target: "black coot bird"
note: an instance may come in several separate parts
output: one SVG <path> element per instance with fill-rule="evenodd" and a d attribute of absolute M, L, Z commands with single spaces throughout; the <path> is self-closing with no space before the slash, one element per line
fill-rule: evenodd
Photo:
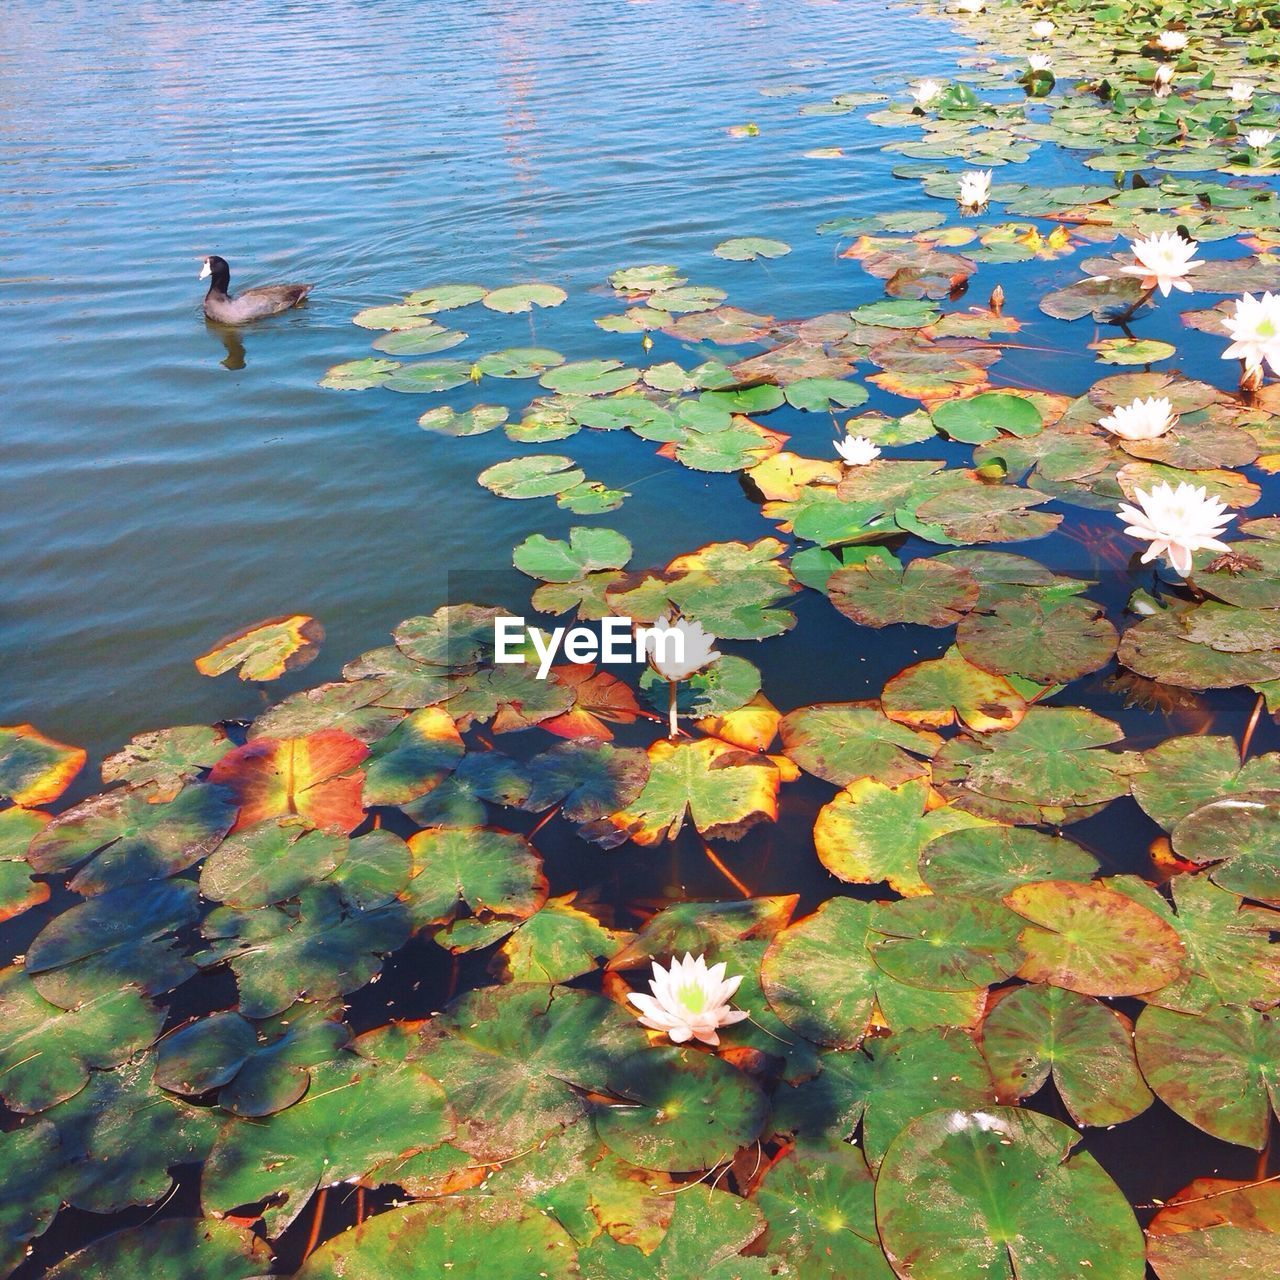
<path fill-rule="evenodd" d="M 230 268 L 225 259 L 212 254 L 204 259 L 200 279 L 211 278 L 210 286 L 204 301 L 204 313 L 208 319 L 223 325 L 239 325 L 280 313 L 300 304 L 314 287 L 310 284 L 287 284 L 262 286 L 246 290 L 234 297 L 229 294 Z"/>

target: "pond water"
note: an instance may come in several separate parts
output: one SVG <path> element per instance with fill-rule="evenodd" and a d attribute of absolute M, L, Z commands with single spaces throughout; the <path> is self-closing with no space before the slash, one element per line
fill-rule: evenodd
<path fill-rule="evenodd" d="M 788 321 L 882 300 L 884 284 L 838 253 L 850 240 L 814 233 L 827 220 L 880 212 L 935 213 L 941 203 L 892 171 L 903 162 L 864 114 L 801 110 L 844 93 L 881 89 L 895 99 L 922 73 L 952 79 L 973 49 L 947 22 L 868 0 L 682 0 L 390 3 L 101 4 L 16 2 L 0 50 L 0 563 L 0 718 L 87 748 L 88 766 L 61 802 L 89 796 L 103 758 L 136 733 L 165 726 L 249 721 L 286 694 L 332 680 L 406 618 L 469 599 L 523 608 L 531 582 L 511 572 L 511 549 L 535 533 L 564 539 L 573 525 L 606 524 L 631 540 L 634 567 L 659 566 L 708 542 L 754 541 L 777 532 L 741 476 L 679 467 L 629 431 L 583 431 L 562 443 L 522 447 L 499 431 L 461 441 L 419 430 L 417 416 L 432 405 L 505 404 L 517 420 L 532 384 L 489 378 L 440 398 L 321 387 L 327 369 L 371 354 L 353 314 L 431 284 L 551 282 L 569 294 L 563 306 L 507 316 L 474 306 L 439 318 L 468 335 L 465 356 L 523 345 L 641 365 L 731 358 L 726 351 L 654 331 L 652 348 L 592 323 L 622 309 L 604 281 L 621 266 L 668 262 L 748 311 Z M 796 919 L 844 889 L 813 857 L 812 827 L 832 788 L 809 773 L 788 784 L 779 821 L 756 826 L 733 850 L 731 873 L 709 860 L 691 829 L 665 847 L 605 855 L 556 822 L 537 837 L 552 894 L 575 892 L 630 929 L 647 909 L 675 899 L 799 894 Z M 758 664 L 777 708 L 875 697 L 898 670 L 948 649 L 951 631 L 855 628 L 813 590 L 789 603 L 800 621 L 792 635 L 724 646 Z M 988 375 L 992 388 L 1080 395 L 1106 373 L 1086 344 L 1114 331 L 1042 315 L 1038 299 L 1077 276 L 1077 259 L 1001 263 L 998 275 L 1022 327 Z M 1134 1205 L 1166 1198 L 1196 1176 L 1250 1177 L 1268 1158 L 1201 1133 L 1158 1102 L 1127 1126 L 1091 1128 L 1084 1142 Z M 487 982 L 488 955 L 450 955 L 419 936 L 387 961 L 380 982 L 348 995 L 355 1030 L 431 1015 L 459 991 Z M 1071 684 L 1070 698 L 1119 723 L 1136 751 L 1180 733 L 1240 733 L 1255 703 L 1248 687 L 1144 707 L 1116 682 L 1114 663 Z M 1113 505 L 1093 502 L 1033 546 L 1053 571 L 1096 581 L 1091 594 L 1118 621 L 1132 592 L 1155 582 L 1118 539 Z M 313 614 L 327 630 L 319 659 L 267 687 L 200 676 L 192 661 L 222 636 L 263 618 Z M 590 477 L 629 493 L 619 510 L 586 519 L 543 501 L 507 502 L 475 483 L 482 468 L 541 451 L 570 454 Z M 197 271 L 207 252 L 229 259 L 235 287 L 302 279 L 316 286 L 305 307 L 234 334 L 205 324 Z M 1127 798 L 1069 828 L 1109 875 L 1152 875 L 1148 850 L 1162 829 Z M 150 1206 L 112 1215 L 68 1210 L 13 1276 L 30 1280 L 106 1228 L 150 1221 Z M 1142 316 L 1141 336 L 1177 343 L 1179 368 L 1225 387 L 1218 336 L 1183 328 L 1172 305 Z M 830 458 L 837 418 L 784 406 L 763 420 L 801 454 Z M 1106 183 L 1073 152 L 1045 144 L 1016 174 L 1028 184 Z M 168 1023 L 235 1005 L 236 986 L 226 969 L 169 997 Z M 0 925 L 0 950 L 17 957 L 73 896 L 57 887 L 52 900 Z M 750 235 L 784 240 L 792 250 L 777 260 L 726 261 L 711 252 L 726 238 Z M 968 466 L 969 446 L 932 438 L 892 452 Z M 166 1215 L 199 1213 L 199 1170 L 186 1169 Z M 282 1267 L 301 1261 L 313 1221 L 304 1213 L 282 1238 Z M 871 383 L 865 411 L 903 416 L 917 405 Z M 1264 715 L 1253 736 L 1254 754 L 1280 747 L 1276 725 Z M 355 1220 L 346 1197 L 323 1217 L 325 1236 Z M 987 305 L 986 266 L 956 308 Z M 894 545 L 904 560 L 939 548 L 905 536 Z M 1239 254 L 1226 239 L 1201 246 L 1206 260 Z M 1068 1119 L 1050 1087 L 1030 1104 Z M 504 812 L 503 825 L 528 832 L 536 819 Z M 617 735 L 627 745 L 652 740 L 644 725 Z M 416 825 L 395 814 L 386 823 L 407 836 Z M 1268 492 L 1249 515 L 1272 513 Z"/>
<path fill-rule="evenodd" d="M 190 662 L 216 638 L 257 619 L 295 610 L 322 618 L 329 635 L 323 656 L 293 688 L 331 676 L 400 621 L 443 600 L 447 573 L 504 565 L 508 549 L 535 528 L 556 536 L 573 518 L 496 500 L 473 482 L 479 466 L 504 455 L 501 438 L 462 451 L 415 428 L 420 398 L 338 396 L 317 386 L 327 366 L 365 353 L 353 312 L 445 278 L 498 285 L 544 278 L 570 291 L 569 305 L 536 316 L 536 341 L 581 356 L 636 352 L 636 341 L 595 334 L 586 318 L 612 309 L 591 294 L 621 262 L 696 262 L 699 280 L 750 291 L 750 308 L 786 317 L 872 299 L 880 290 L 812 229 L 852 207 L 930 203 L 890 175 L 875 131 L 853 120 L 797 117 L 797 99 L 761 95 L 792 83 L 816 100 L 911 70 L 923 53 L 952 42 L 944 28 L 876 4 L 653 3 L 473 4 L 243 5 L 231 22 L 220 5 L 21 5 L 0 58 L 0 262 L 0 369 L 6 390 L 0 503 L 1 659 L 5 713 L 101 753 L 142 729 L 254 712 L 253 692 L 203 681 Z M 617 524 L 653 562 L 717 536 L 758 536 L 759 517 L 732 477 L 663 476 L 644 443 L 603 440 L 589 473 L 635 491 Z M 307 309 L 239 335 L 234 358 L 200 314 L 199 257 L 212 251 L 229 259 L 235 287 L 300 278 L 317 284 Z M 776 267 L 719 262 L 709 251 L 728 235 L 775 235 L 798 248 Z M 476 350 L 528 341 L 528 319 L 480 313 L 466 322 Z M 843 161 L 803 160 L 803 151 L 836 142 Z M 727 131 L 751 120 L 761 135 L 739 141 Z"/>

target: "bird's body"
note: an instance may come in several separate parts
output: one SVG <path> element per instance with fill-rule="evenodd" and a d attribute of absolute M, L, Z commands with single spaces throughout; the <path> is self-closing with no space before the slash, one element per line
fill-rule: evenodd
<path fill-rule="evenodd" d="M 200 278 L 211 277 L 210 287 L 204 301 L 204 313 L 209 320 L 225 325 L 241 325 L 282 312 L 300 304 L 314 287 L 310 284 L 288 284 L 264 286 L 248 289 L 235 296 L 229 294 L 230 270 L 228 263 L 222 257 L 210 256 L 205 259 Z"/>

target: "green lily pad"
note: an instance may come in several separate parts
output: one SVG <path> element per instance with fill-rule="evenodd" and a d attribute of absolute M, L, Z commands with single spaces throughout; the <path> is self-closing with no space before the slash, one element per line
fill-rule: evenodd
<path fill-rule="evenodd" d="M 534 307 L 543 308 L 560 306 L 568 297 L 563 289 L 550 284 L 534 283 L 504 287 L 487 293 L 482 300 L 484 306 L 488 309 L 510 314 L 530 312 Z"/>
<path fill-rule="evenodd" d="M 953 892 L 1000 900 L 1019 885 L 1054 879 L 1087 882 L 1098 872 L 1097 860 L 1066 837 L 1049 835 L 1032 829 L 984 824 L 940 833 L 920 852 L 920 877 L 936 893 Z"/>
<path fill-rule="evenodd" d="M 986 392 L 972 397 L 949 401 L 936 407 L 932 414 L 935 424 L 952 439 L 971 444 L 977 444 L 996 439 L 1001 432 L 1020 437 L 1035 435 L 1042 430 L 1043 420 L 1039 410 L 1032 401 L 1021 396 L 1003 392 Z"/>
<path fill-rule="evenodd" d="M 264 1243 L 247 1228 L 214 1219 L 174 1218 L 108 1235 L 71 1255 L 48 1272 L 49 1280 L 111 1280 L 125 1274 L 140 1280 L 166 1280 L 179 1273 L 187 1280 L 251 1280 L 264 1274 L 263 1268 L 270 1265 L 270 1254 Z"/>
<path fill-rule="evenodd" d="M 515 549 L 513 560 L 515 567 L 532 577 L 545 582 L 568 583 L 594 571 L 622 568 L 631 557 L 632 547 L 628 539 L 613 530 L 582 526 L 570 529 L 568 542 L 549 539 L 540 534 L 533 534 Z"/>
<path fill-rule="evenodd" d="M 1056 986 L 1030 985 L 1007 990 L 988 1013 L 981 1028 L 981 1046 L 1003 1103 L 1016 1103 L 1036 1093 L 1051 1077 L 1072 1119 L 1079 1125 L 1108 1126 L 1128 1122 L 1148 1107 L 1153 1099 L 1138 1069 L 1134 1054 L 1132 1026 L 1122 1014 L 1088 997 Z"/>
<path fill-rule="evenodd" d="M 579 484 L 585 479 L 585 474 L 570 458 L 558 455 L 528 455 L 495 464 L 481 472 L 478 478 L 480 484 L 501 497 L 516 499 L 528 499 L 561 494 Z"/>
<path fill-rule="evenodd" d="M 934 627 L 954 626 L 978 602 L 979 590 L 976 580 L 968 572 L 926 557 L 919 558 L 904 566 L 897 566 L 877 557 L 837 569 L 828 580 L 827 591 L 836 609 L 863 626 L 882 627 L 902 623 Z"/>
<path fill-rule="evenodd" d="M 495 1267 L 512 1276 L 523 1274 L 555 1280 L 567 1280 L 580 1274 L 572 1237 L 550 1217 L 517 1200 L 487 1196 L 456 1198 L 403 1206 L 380 1214 L 321 1245 L 297 1273 L 297 1280 L 382 1280 L 393 1272 L 406 1280 L 425 1280 L 446 1275 L 452 1280 L 482 1280 L 493 1275 Z"/>
<path fill-rule="evenodd" d="M 89 1080 L 91 1071 L 114 1068 L 153 1042 L 164 1019 L 132 986 L 104 993 L 65 1011 L 43 999 L 23 970 L 13 967 L 0 971 L 0 1015 L 5 1019 L 6 1035 L 0 1050 L 0 1094 L 12 1110 L 28 1114 L 43 1111 L 77 1094 Z"/>
<path fill-rule="evenodd" d="M 837 1047 L 855 1047 L 863 1041 L 876 1008 L 895 1031 L 936 1026 L 973 1026 L 978 1021 L 985 998 L 985 990 L 934 991 L 900 982 L 873 960 L 867 943 L 883 939 L 874 932 L 875 905 L 837 897 L 823 904 L 814 914 L 779 932 L 771 943 L 762 963 L 761 978 L 769 1005 L 788 1026 L 815 1043 Z"/>
<path fill-rule="evenodd" d="M 753 261 L 759 258 L 775 259 L 784 256 L 790 252 L 790 246 L 783 241 L 759 237 L 742 237 L 724 240 L 713 251 L 717 257 L 735 261 Z"/>
<path fill-rule="evenodd" d="M 254 1120 L 231 1118 L 221 1128 L 202 1173 L 201 1196 L 206 1206 L 219 1214 L 267 1199 L 274 1201 L 262 1213 L 269 1237 L 278 1236 L 301 1212 L 315 1190 L 364 1175 L 404 1154 L 437 1146 L 451 1136 L 452 1130 L 445 1093 L 418 1063 L 372 1063 L 348 1054 L 346 1059 L 316 1066 L 309 1092 L 298 1104 Z"/>
<path fill-rule="evenodd" d="M 888 720 L 878 708 L 851 703 L 847 704 L 822 704 L 799 709 L 784 717 L 779 725 L 784 751 L 804 770 L 841 787 L 868 776 L 892 786 L 927 774 L 927 760 L 937 752 L 941 741 L 933 734 L 916 731 Z"/>
<path fill-rule="evenodd" d="M 908 1124 L 898 1135 L 882 1162 L 876 1188 L 877 1223 L 885 1251 L 900 1276 L 908 1264 L 913 1280 L 983 1280 L 997 1276 L 1029 1280 L 1057 1280 L 1071 1274 L 1089 1275 L 1095 1280 L 1142 1280 L 1145 1264 L 1142 1232 L 1121 1192 L 1088 1153 L 1071 1154 L 1081 1139 L 1069 1126 L 1036 1113 L 1004 1106 L 970 1110 L 936 1110 Z"/>
<path fill-rule="evenodd" d="M 893 788 L 869 777 L 849 785 L 819 812 L 814 829 L 815 849 L 824 866 L 843 881 L 872 884 L 883 881 L 902 894 L 920 894 L 928 892 L 919 870 L 922 851 L 937 837 L 960 828 L 986 825 L 983 819 L 945 805 L 930 809 L 930 788 L 921 780 L 906 781 Z"/>
<path fill-rule="evenodd" d="M 704 1170 L 727 1160 L 761 1134 L 769 1108 L 762 1091 L 748 1076 L 720 1058 L 694 1049 L 669 1046 L 634 1054 L 609 1075 L 608 1092 L 618 1101 L 595 1106 L 595 1130 L 605 1145 L 627 1161 L 640 1167 L 677 1171 Z"/>

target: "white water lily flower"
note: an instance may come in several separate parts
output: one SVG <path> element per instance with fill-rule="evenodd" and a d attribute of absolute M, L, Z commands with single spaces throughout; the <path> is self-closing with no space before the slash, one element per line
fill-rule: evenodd
<path fill-rule="evenodd" d="M 911 91 L 911 95 L 919 106 L 923 107 L 935 100 L 942 92 L 942 84 L 932 79 L 923 79 Z"/>
<path fill-rule="evenodd" d="M 847 435 L 844 440 L 836 442 L 835 450 L 848 466 L 862 466 L 871 462 L 881 454 L 881 449 L 868 439 L 861 436 Z"/>
<path fill-rule="evenodd" d="M 1203 262 L 1192 259 L 1198 247 L 1197 241 L 1186 239 L 1179 232 L 1164 232 L 1147 238 L 1135 240 L 1131 247 L 1137 264 L 1121 267 L 1121 274 L 1139 276 L 1144 289 L 1159 288 L 1163 296 L 1167 297 L 1173 287 L 1185 292 L 1192 292 L 1192 286 L 1184 278 Z"/>
<path fill-rule="evenodd" d="M 1028 56 L 1028 61 L 1031 71 L 1037 72 L 1050 71 L 1052 60 L 1048 54 L 1032 54 Z"/>
<path fill-rule="evenodd" d="M 1039 39 L 1047 39 L 1052 35 L 1056 28 L 1054 23 L 1047 19 L 1041 19 L 1033 24 L 1031 28 L 1032 34 Z"/>
<path fill-rule="evenodd" d="M 1250 103 L 1254 92 L 1254 87 L 1246 82 L 1237 80 L 1231 83 L 1229 92 L 1230 100 L 1239 105 L 1246 105 Z"/>
<path fill-rule="evenodd" d="M 1233 342 L 1223 353 L 1223 359 L 1240 358 L 1249 369 L 1260 369 L 1265 360 L 1274 373 L 1280 374 L 1280 296 L 1267 292 L 1256 298 L 1247 292 L 1236 301 L 1234 317 L 1223 317 L 1223 324 Z"/>
<path fill-rule="evenodd" d="M 956 6 L 959 11 L 969 14 L 977 14 L 982 12 L 985 7 L 985 0 L 957 0 Z"/>
<path fill-rule="evenodd" d="M 684 679 L 720 659 L 722 655 L 714 648 L 716 637 L 706 632 L 699 622 L 679 617 L 674 620 L 664 613 L 645 637 L 645 646 L 648 663 L 662 677 L 673 682 Z M 681 640 L 678 646 L 674 635 L 664 642 L 654 631 L 677 632 Z"/>
<path fill-rule="evenodd" d="M 1157 42 L 1160 48 L 1166 52 L 1179 52 L 1187 48 L 1188 38 L 1184 32 L 1173 30 L 1165 30 L 1159 35 Z"/>
<path fill-rule="evenodd" d="M 1121 503 L 1117 517 L 1127 522 L 1125 534 L 1151 543 L 1141 560 L 1145 564 L 1163 555 L 1175 571 L 1186 577 L 1193 567 L 1192 555 L 1203 548 L 1226 552 L 1231 548 L 1218 537 L 1235 516 L 1225 513 L 1225 504 L 1217 497 L 1209 497 L 1206 488 L 1181 482 L 1176 490 L 1165 481 L 1148 491 L 1137 489 L 1138 506 Z"/>
<path fill-rule="evenodd" d="M 670 969 L 666 971 L 655 959 L 650 984 L 652 995 L 632 992 L 626 998 L 640 1010 L 639 1022 L 648 1028 L 666 1033 L 674 1043 L 683 1043 L 693 1039 L 712 1046 L 719 1045 L 718 1028 L 734 1024 L 750 1016 L 746 1011 L 731 1008 L 728 1003 L 742 982 L 742 975 L 726 978 L 726 964 L 722 961 L 708 968 L 703 954 L 694 959 L 687 951 L 683 961 L 672 958 Z"/>
<path fill-rule="evenodd" d="M 1253 129 L 1245 133 L 1244 140 L 1250 148 L 1261 151 L 1270 146 L 1275 139 L 1276 135 L 1274 131 L 1262 129 Z"/>
<path fill-rule="evenodd" d="M 990 170 L 984 171 L 967 171 L 960 176 L 959 202 L 963 209 L 976 210 L 986 205 L 989 201 L 992 174 Z"/>
<path fill-rule="evenodd" d="M 1157 93 L 1168 91 L 1174 76 L 1174 67 L 1170 64 L 1162 63 L 1155 68 L 1154 77 Z"/>
<path fill-rule="evenodd" d="M 1172 410 L 1171 402 L 1166 398 L 1149 397 L 1145 400 L 1136 397 L 1129 406 L 1115 406 L 1111 414 L 1100 419 L 1100 426 L 1126 440 L 1149 440 L 1163 435 L 1178 421 Z"/>

